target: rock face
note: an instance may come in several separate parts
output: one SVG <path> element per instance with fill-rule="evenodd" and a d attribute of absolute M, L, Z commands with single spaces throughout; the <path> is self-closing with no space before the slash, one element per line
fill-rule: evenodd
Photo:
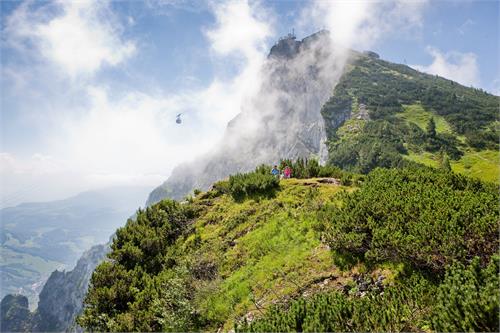
<path fill-rule="evenodd" d="M 31 314 L 28 307 L 28 300 L 26 296 L 20 295 L 6 295 L 2 300 L 0 304 L 0 332 L 9 332 L 30 331 L 30 326 Z"/>
<path fill-rule="evenodd" d="M 72 271 L 66 272 L 54 271 L 49 278 L 41 292 L 35 319 L 34 331 L 55 331 L 76 330 L 75 318 L 81 312 L 83 300 L 86 294 L 91 276 L 96 266 L 103 261 L 106 255 L 109 251 L 109 245 L 97 245 L 86 251 L 78 261 L 75 267 Z"/>
<path fill-rule="evenodd" d="M 378 59 L 380 59 L 379 53 L 378 55 L 376 52 L 370 51 L 364 51 L 363 54 L 371 58 Z"/>
<path fill-rule="evenodd" d="M 30 313 L 28 306 L 28 301 L 25 296 L 17 295 L 6 295 L 2 301 L 1 308 L 2 321 L 1 332 L 11 331 L 13 332 L 32 331 L 45 332 L 78 331 L 82 330 L 75 323 L 76 316 L 81 313 L 83 301 L 86 294 L 91 276 L 96 266 L 104 260 L 109 250 L 109 244 L 94 246 L 83 254 L 72 271 L 65 272 L 55 271 L 51 274 L 44 286 L 39 296 L 38 308 L 34 313 Z"/>
<path fill-rule="evenodd" d="M 325 124 L 320 109 L 330 96 L 335 85 L 342 73 L 346 58 L 338 55 L 333 47 L 327 31 L 321 31 L 298 41 L 291 35 L 283 38 L 273 46 L 262 69 L 259 92 L 244 104 L 240 113 L 228 124 L 223 140 L 214 151 L 190 163 L 181 165 L 174 169 L 169 179 L 149 195 L 147 206 L 166 198 L 180 199 L 196 188 L 206 190 L 216 181 L 238 172 L 246 172 L 263 163 L 269 164 L 276 163 L 283 158 L 295 159 L 299 157 L 305 158 L 316 157 L 323 163 L 327 157 Z"/>
<path fill-rule="evenodd" d="M 280 39 L 271 49 L 269 56 L 274 57 L 291 58 L 296 55 L 299 51 L 300 47 L 303 43 L 300 41 L 296 41 L 296 36 L 290 34 Z"/>

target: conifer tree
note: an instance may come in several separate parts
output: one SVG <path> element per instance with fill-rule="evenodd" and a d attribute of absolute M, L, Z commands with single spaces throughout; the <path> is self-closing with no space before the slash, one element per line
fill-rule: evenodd
<path fill-rule="evenodd" d="M 446 171 L 448 172 L 452 171 L 448 155 L 445 152 L 443 158 L 441 168 Z"/>
<path fill-rule="evenodd" d="M 431 117 L 428 122 L 427 127 L 427 133 L 429 137 L 434 138 L 436 135 L 436 127 L 435 122 L 433 117 Z"/>

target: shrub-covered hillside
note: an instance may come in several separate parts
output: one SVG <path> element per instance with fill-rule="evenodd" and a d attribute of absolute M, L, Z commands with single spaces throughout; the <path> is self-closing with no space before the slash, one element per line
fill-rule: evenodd
<path fill-rule="evenodd" d="M 477 89 L 465 87 L 453 81 L 419 72 L 407 66 L 391 63 L 374 57 L 359 56 L 334 89 L 334 94 L 323 107 L 322 114 L 325 120 L 330 146 L 329 160 L 333 164 L 353 171 L 365 173 L 376 167 L 395 167 L 405 165 L 410 161 L 438 167 L 446 159 L 454 171 L 489 181 L 499 182 L 499 162 L 498 145 L 500 133 L 500 120 L 498 112 L 500 98 Z M 348 119 L 343 121 L 339 125 L 339 119 Z"/>
<path fill-rule="evenodd" d="M 333 168 L 321 168 L 315 172 L 331 175 L 357 185 L 345 186 L 335 178 L 288 179 L 277 182 L 261 167 L 255 173 L 235 176 L 214 185 L 213 189 L 181 203 L 165 200 L 142 211 L 117 232 L 108 261 L 101 264 L 94 273 L 79 323 L 89 330 L 108 331 L 197 331 L 201 330 L 276 331 L 302 330 L 309 331 L 347 331 L 496 330 L 498 321 L 498 265 L 493 256 L 498 247 L 498 193 L 494 186 L 448 172 L 425 168 L 390 170 L 377 169 L 366 177 L 356 177 Z"/>

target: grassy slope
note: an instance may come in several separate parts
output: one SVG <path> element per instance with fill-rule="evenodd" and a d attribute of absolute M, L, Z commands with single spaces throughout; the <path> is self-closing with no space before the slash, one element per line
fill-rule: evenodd
<path fill-rule="evenodd" d="M 468 147 L 463 149 L 464 155 L 457 161 L 451 161 L 451 166 L 453 171 L 486 181 L 500 183 L 500 155 L 498 151 L 488 150 L 477 151 Z M 404 112 L 397 114 L 398 118 L 402 119 L 409 123 L 414 123 L 424 130 L 431 116 L 434 118 L 436 125 L 436 131 L 440 133 L 455 134 L 447 121 L 442 117 L 425 110 L 421 104 L 404 105 Z M 439 167 L 439 154 L 427 152 L 415 152 L 409 151 L 407 159 L 426 165 L 434 167 Z M 463 142 L 464 138 L 460 136 L 456 137 Z"/>
<path fill-rule="evenodd" d="M 453 132 L 450 125 L 448 123 L 443 117 L 432 113 L 425 110 L 421 104 L 413 104 L 411 105 L 403 105 L 404 112 L 397 114 L 398 117 L 407 121 L 414 123 L 419 126 L 422 130 L 426 130 L 427 123 L 431 117 L 433 117 L 436 125 L 436 133 L 451 133 Z"/>
<path fill-rule="evenodd" d="M 487 186 L 484 191 L 476 191 L 479 185 L 441 171 L 414 168 L 409 170 L 379 170 L 367 177 L 361 189 L 321 183 L 319 179 L 283 180 L 276 192 L 266 192 L 273 197 L 256 197 L 235 199 L 228 194 L 228 181 L 216 183 L 213 190 L 198 195 L 181 204 L 165 201 L 138 213 L 137 221 L 130 220 L 117 234 L 110 257 L 115 260 L 103 263 L 95 272 L 81 323 L 89 329 L 109 331 L 230 330 L 244 319 L 263 317 L 274 304 L 289 305 L 291 300 L 335 289 L 362 297 L 368 287 L 361 288 L 359 277 L 370 275 L 373 281 L 384 275 L 382 290 L 389 285 L 413 286 L 412 282 L 403 282 L 412 275 L 411 264 L 424 270 L 443 269 L 444 264 L 462 256 L 464 261 L 469 255 L 495 252 L 495 237 L 489 237 L 495 221 L 496 192 L 493 186 Z M 419 311 L 418 318 L 426 318 L 420 311 L 431 311 L 429 303 L 422 303 L 423 308 L 412 306 L 392 317 L 395 321 L 407 323 L 407 312 Z M 404 300 L 399 300 L 377 314 L 383 317 L 385 311 L 394 311 Z M 428 324 L 426 319 L 410 329 L 420 330 Z M 365 260 L 348 255 L 364 251 Z M 357 242 L 363 235 L 367 235 L 367 242 Z M 408 289 L 413 298 L 418 290 Z M 461 224 L 462 216 L 471 223 Z M 354 192 L 353 196 L 344 196 L 345 192 Z M 403 280 L 396 278 L 401 272 Z M 334 209 L 341 205 L 346 209 Z M 172 227 L 180 232 L 174 233 Z"/>
<path fill-rule="evenodd" d="M 378 59 L 360 56 L 341 79 L 335 89 L 334 94 L 322 109 L 330 144 L 330 154 L 333 158 L 331 162 L 343 168 L 356 170 L 356 164 L 352 160 L 356 157 L 346 154 L 355 148 L 354 142 L 366 140 L 362 135 L 367 121 L 356 119 L 361 101 L 365 104 L 371 118 L 390 122 L 403 132 L 400 120 L 418 125 L 425 132 L 428 120 L 433 116 L 438 134 L 455 136 L 459 148 L 464 154 L 460 160 L 451 162 L 452 170 L 487 181 L 500 182 L 499 153 L 492 148 L 478 151 L 468 146 L 466 136 L 472 137 L 479 136 L 487 127 L 498 128 L 498 97 L 473 89 L 465 87 L 446 79 L 418 72 L 406 66 L 395 64 Z M 439 165 L 439 154 L 409 150 L 407 155 L 402 153 L 403 158 L 434 167 Z M 347 111 L 351 109 L 350 119 L 340 124 L 339 128 L 335 128 Z"/>
<path fill-rule="evenodd" d="M 337 201 L 336 195 L 344 190 L 350 191 L 353 189 L 340 186 L 321 184 L 314 179 L 302 180 L 293 179 L 281 181 L 281 190 L 274 199 L 248 200 L 238 203 L 226 195 L 213 199 L 203 199 L 203 195 L 193 202 L 197 205 L 208 205 L 206 211 L 195 223 L 194 232 L 185 239 L 179 239 L 178 245 L 184 255 L 184 260 L 216 263 L 219 270 L 217 279 L 209 281 L 199 281 L 196 304 L 201 311 L 208 314 L 208 318 L 223 325 L 226 330 L 231 329 L 235 321 L 245 315 L 250 316 L 258 315 L 273 303 L 282 301 L 317 287 L 316 283 L 330 277 L 336 276 L 330 287 L 338 286 L 343 279 L 349 279 L 350 272 L 340 272 L 333 264 L 330 251 L 319 239 L 319 224 L 315 211 L 327 201 Z M 330 288 L 327 284 L 322 288 Z"/>
<path fill-rule="evenodd" d="M 451 160 L 451 166 L 454 171 L 487 181 L 499 183 L 500 181 L 500 152 L 491 150 L 475 151 L 470 150 L 465 152 L 464 156 L 457 162 Z"/>
<path fill-rule="evenodd" d="M 481 180 L 498 183 L 500 182 L 500 154 L 498 151 L 488 150 L 479 151 L 467 150 L 461 158 L 457 161 L 451 161 L 451 166 L 453 171 L 472 177 L 477 178 Z M 406 158 L 410 160 L 429 166 L 434 167 L 439 167 L 439 155 L 427 152 L 418 153 L 410 152 Z"/>

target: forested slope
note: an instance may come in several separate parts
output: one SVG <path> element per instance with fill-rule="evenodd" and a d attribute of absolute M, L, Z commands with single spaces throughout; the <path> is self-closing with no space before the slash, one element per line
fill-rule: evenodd
<path fill-rule="evenodd" d="M 376 167 L 395 167 L 405 165 L 410 161 L 435 166 L 440 165 L 444 159 L 448 159 L 452 170 L 489 181 L 499 181 L 499 163 L 498 144 L 500 132 L 499 106 L 500 98 L 482 90 L 466 87 L 447 79 L 422 73 L 407 66 L 384 61 L 375 56 L 360 55 L 335 87 L 333 95 L 323 107 L 322 111 L 329 140 L 329 162 L 344 168 L 365 173 Z M 338 123 L 339 118 L 348 120 Z"/>

